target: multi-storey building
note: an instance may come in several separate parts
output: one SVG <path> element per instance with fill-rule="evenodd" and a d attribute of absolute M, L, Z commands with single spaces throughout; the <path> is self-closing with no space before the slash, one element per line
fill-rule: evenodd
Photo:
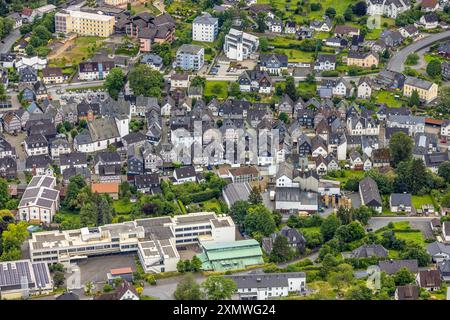
<path fill-rule="evenodd" d="M 184 70 L 198 70 L 202 68 L 204 63 L 204 48 L 200 46 L 196 45 L 187 44 L 183 44 L 177 51 L 176 58 L 176 66 Z"/>
<path fill-rule="evenodd" d="M 76 33 L 80 35 L 106 37 L 110 36 L 114 31 L 115 20 L 114 16 L 71 10 L 64 10 L 55 14 L 55 33 Z"/>
<path fill-rule="evenodd" d="M 55 189 L 56 183 L 56 178 L 52 176 L 41 175 L 39 176 L 34 176 L 28 185 L 18 206 L 19 215 L 19 219 L 25 221 L 36 221 L 49 224 L 51 223 L 54 216 L 59 207 L 59 191 Z"/>
<path fill-rule="evenodd" d="M 214 42 L 215 39 L 218 33 L 218 19 L 213 17 L 208 13 L 204 14 L 204 15 L 196 17 L 193 22 L 193 30 L 192 28 L 193 36 L 193 41 L 210 42 Z"/>
<path fill-rule="evenodd" d="M 242 61 L 249 58 L 251 54 L 257 50 L 259 45 L 259 41 L 258 37 L 252 35 L 232 28 L 229 32 L 225 37 L 224 46 L 224 51 L 227 57 L 228 58 L 233 60 Z"/>
<path fill-rule="evenodd" d="M 427 103 L 432 101 L 437 98 L 438 94 L 438 85 L 429 81 L 424 80 L 417 78 L 407 77 L 404 84 L 403 90 L 403 94 L 409 98 L 415 90 L 418 93 L 420 100 L 424 101 Z"/>
<path fill-rule="evenodd" d="M 203 212 L 171 217 L 163 217 L 144 219 L 121 223 L 106 225 L 94 228 L 84 228 L 75 230 L 59 231 L 54 231 L 35 233 L 29 241 L 30 254 L 32 262 L 42 261 L 47 263 L 68 262 L 84 259 L 90 256 L 123 252 L 137 252 L 144 271 L 148 273 L 156 273 L 177 270 L 176 266 L 180 258 L 176 245 L 196 244 L 201 240 L 221 243 L 235 241 L 235 225 L 230 217 L 222 217 L 210 212 Z"/>

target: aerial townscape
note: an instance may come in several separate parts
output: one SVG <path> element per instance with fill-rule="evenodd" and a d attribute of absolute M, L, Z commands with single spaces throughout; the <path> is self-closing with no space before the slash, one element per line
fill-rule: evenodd
<path fill-rule="evenodd" d="M 0 299 L 11 300 L 450 300 L 450 3 L 444 0 L 231 0 L 0 0 Z"/>

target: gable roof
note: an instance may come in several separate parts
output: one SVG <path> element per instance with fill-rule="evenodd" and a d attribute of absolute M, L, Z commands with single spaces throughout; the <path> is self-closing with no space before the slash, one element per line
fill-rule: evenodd
<path fill-rule="evenodd" d="M 372 178 L 368 177 L 365 177 L 359 184 L 360 192 L 365 204 L 367 205 L 376 206 L 381 206 L 382 202 L 378 187 L 376 183 Z"/>
<path fill-rule="evenodd" d="M 403 268 L 407 268 L 410 272 L 415 273 L 419 272 L 418 271 L 418 263 L 417 259 L 407 260 L 394 260 L 390 259 L 392 260 L 379 261 L 378 264 L 381 270 L 385 272 L 390 275 L 396 273 L 399 269 Z"/>

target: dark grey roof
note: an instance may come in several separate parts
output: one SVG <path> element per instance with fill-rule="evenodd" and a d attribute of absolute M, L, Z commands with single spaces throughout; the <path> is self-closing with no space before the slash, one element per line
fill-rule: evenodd
<path fill-rule="evenodd" d="M 363 245 L 359 247 L 351 252 L 351 257 L 354 258 L 365 258 L 374 256 L 379 257 L 387 257 L 388 255 L 388 251 L 381 245 L 375 244 L 372 244 L 368 245 Z"/>
<path fill-rule="evenodd" d="M 100 161 L 104 163 L 120 162 L 121 159 L 119 153 L 115 152 L 105 152 L 107 151 L 98 153 L 97 154 L 95 157 L 95 163 L 97 163 Z"/>
<path fill-rule="evenodd" d="M 396 273 L 399 269 L 403 268 L 407 268 L 410 272 L 415 273 L 419 272 L 418 271 L 418 261 L 415 259 L 411 260 L 393 260 L 379 261 L 378 265 L 379 265 L 380 269 L 390 275 Z"/>
<path fill-rule="evenodd" d="M 74 152 L 66 154 L 61 154 L 60 157 L 60 165 L 63 166 L 67 166 L 84 165 L 82 164 L 87 165 L 87 158 L 86 153 L 78 152 Z"/>
<path fill-rule="evenodd" d="M 197 176 L 195 170 L 193 166 L 186 166 L 184 167 L 176 168 L 175 171 L 177 178 L 180 179 L 185 178 Z"/>
<path fill-rule="evenodd" d="M 444 253 L 445 254 L 450 255 L 450 244 L 439 242 L 438 243 L 437 241 L 432 243 L 427 246 L 427 251 L 430 255 L 434 256 L 438 254 Z"/>
<path fill-rule="evenodd" d="M 47 155 L 33 155 L 26 158 L 26 168 L 31 169 L 35 166 L 37 167 L 35 168 L 42 168 L 46 167 L 52 163 L 52 162 L 51 158 Z"/>
<path fill-rule="evenodd" d="M 225 276 L 225 277 L 233 280 L 236 284 L 238 289 L 253 288 L 262 288 L 285 287 L 289 287 L 289 279 L 298 278 L 306 278 L 306 274 L 303 272 L 291 272 L 287 273 L 251 273 L 244 275 L 237 275 Z"/>
<path fill-rule="evenodd" d="M 247 183 L 232 183 L 227 185 L 223 188 L 223 192 L 227 198 L 231 205 L 240 200 L 242 200 L 247 201 L 251 191 L 251 186 Z"/>
<path fill-rule="evenodd" d="M 135 184 L 137 188 L 146 188 L 150 186 L 157 185 L 159 185 L 159 176 L 157 173 L 153 173 L 151 174 L 144 174 L 135 176 Z"/>
<path fill-rule="evenodd" d="M 381 206 L 382 202 L 378 187 L 376 183 L 372 178 L 368 177 L 366 177 L 359 183 L 359 187 L 365 204 L 369 206 Z"/>
<path fill-rule="evenodd" d="M 412 199 L 411 194 L 403 193 L 393 193 L 392 195 L 391 193 L 390 201 L 391 205 L 395 206 L 399 206 L 402 205 L 411 207 L 412 205 Z"/>

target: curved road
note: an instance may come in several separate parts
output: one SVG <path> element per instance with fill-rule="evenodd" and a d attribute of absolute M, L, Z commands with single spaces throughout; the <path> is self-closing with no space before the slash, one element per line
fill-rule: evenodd
<path fill-rule="evenodd" d="M 404 70 L 404 64 L 408 55 L 430 46 L 436 42 L 445 40 L 450 39 L 450 30 L 439 33 L 430 35 L 422 39 L 412 43 L 394 54 L 392 58 L 390 59 L 386 68 L 387 69 L 392 71 L 401 72 Z"/>

